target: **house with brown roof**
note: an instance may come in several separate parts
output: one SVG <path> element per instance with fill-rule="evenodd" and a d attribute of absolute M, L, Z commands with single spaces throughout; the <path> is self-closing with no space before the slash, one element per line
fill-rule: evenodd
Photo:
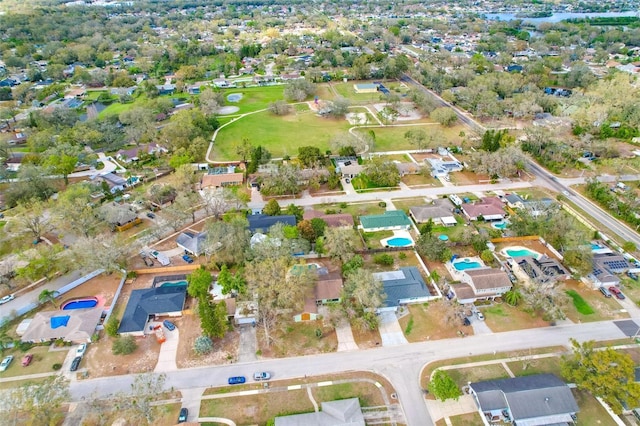
<path fill-rule="evenodd" d="M 339 303 L 341 300 L 341 293 L 343 284 L 342 275 L 338 272 L 327 273 L 326 269 L 322 268 L 318 270 L 318 277 L 313 290 L 309 293 L 305 299 L 305 304 L 302 312 L 294 316 L 294 322 L 309 321 L 320 319 L 318 311 L 318 306 L 333 303 Z"/>
<path fill-rule="evenodd" d="M 51 341 L 59 339 L 74 343 L 85 343 L 90 342 L 103 313 L 103 307 L 95 307 L 97 308 L 70 310 L 59 310 L 40 312 L 36 314 L 29 324 L 21 339 L 24 342 L 31 342 L 35 343 Z"/>
<path fill-rule="evenodd" d="M 138 146 L 125 150 L 119 150 L 116 155 L 117 159 L 125 163 L 130 163 L 134 161 L 138 161 L 141 154 L 145 154 L 149 155 L 169 153 L 167 149 L 155 143 L 150 143 L 143 145 Z"/>
<path fill-rule="evenodd" d="M 207 174 L 202 177 L 201 184 L 201 188 L 219 188 L 227 186 L 242 185 L 244 178 L 244 173 L 225 173 L 223 174 Z"/>
<path fill-rule="evenodd" d="M 314 210 L 305 210 L 303 217 L 304 220 L 310 220 L 316 218 L 321 219 L 325 221 L 328 227 L 339 227 L 352 228 L 354 225 L 353 215 L 344 213 L 332 214 L 324 214 L 321 212 Z"/>
<path fill-rule="evenodd" d="M 461 283 L 452 285 L 451 290 L 455 295 L 460 304 L 473 303 L 478 300 L 491 300 L 501 296 L 512 288 L 512 284 L 507 273 L 499 269 L 493 268 L 483 268 L 479 269 L 474 269 L 463 271 L 461 275 Z"/>
<path fill-rule="evenodd" d="M 468 203 L 461 206 L 463 213 L 472 221 L 478 220 L 481 218 L 486 221 L 490 221 L 503 220 L 506 216 L 502 201 L 497 197 L 486 197 L 475 203 L 471 204 Z"/>

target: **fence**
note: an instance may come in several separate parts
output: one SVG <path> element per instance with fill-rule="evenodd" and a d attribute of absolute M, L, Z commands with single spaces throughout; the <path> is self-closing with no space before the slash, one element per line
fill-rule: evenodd
<path fill-rule="evenodd" d="M 181 272 L 192 271 L 200 267 L 200 264 L 194 264 L 181 265 L 177 266 L 171 266 L 155 268 L 146 268 L 133 270 L 137 275 L 146 274 L 153 274 L 171 272 Z"/>
<path fill-rule="evenodd" d="M 95 330 L 104 330 L 104 324 L 106 324 L 113 312 L 122 290 L 127 278 L 127 273 L 125 270 L 121 270 L 123 275 L 119 285 L 116 291 L 112 302 L 110 308 L 107 312 L 105 317 L 103 323 L 98 325 Z"/>
<path fill-rule="evenodd" d="M 186 279 L 187 275 L 185 274 L 179 274 L 175 275 L 170 275 L 160 276 L 154 277 L 152 284 L 152 288 L 155 288 L 157 284 L 161 282 L 176 281 L 182 281 Z"/>

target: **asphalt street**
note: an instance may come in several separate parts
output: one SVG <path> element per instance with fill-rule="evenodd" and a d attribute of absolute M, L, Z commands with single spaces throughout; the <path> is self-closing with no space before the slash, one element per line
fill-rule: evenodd
<path fill-rule="evenodd" d="M 580 341 L 618 339 L 625 336 L 612 321 L 566 325 L 435 341 L 431 341 L 359 351 L 333 353 L 284 359 L 274 359 L 252 362 L 181 370 L 167 373 L 166 386 L 181 389 L 215 386 L 225 386 L 228 376 L 242 375 L 249 376 L 255 371 L 268 371 L 273 374 L 274 380 L 343 372 L 368 370 L 383 375 L 392 383 L 396 390 L 406 418 L 408 425 L 432 425 L 420 386 L 420 373 L 423 367 L 433 361 L 466 356 L 569 344 L 570 337 Z M 127 375 L 78 381 L 71 384 L 72 397 L 76 401 L 94 393 L 98 396 L 106 397 L 113 393 L 130 391 L 134 375 Z"/>

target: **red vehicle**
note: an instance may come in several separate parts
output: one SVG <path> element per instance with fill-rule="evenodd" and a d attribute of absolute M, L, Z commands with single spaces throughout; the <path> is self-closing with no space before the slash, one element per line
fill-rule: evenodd
<path fill-rule="evenodd" d="M 610 288 L 609 286 L 609 291 L 616 296 L 616 298 L 620 299 L 621 300 L 625 299 L 625 297 L 623 293 L 616 287 L 615 286 L 611 286 Z"/>
<path fill-rule="evenodd" d="M 26 354 L 22 359 L 22 366 L 24 367 L 29 366 L 33 359 L 33 354 Z"/>

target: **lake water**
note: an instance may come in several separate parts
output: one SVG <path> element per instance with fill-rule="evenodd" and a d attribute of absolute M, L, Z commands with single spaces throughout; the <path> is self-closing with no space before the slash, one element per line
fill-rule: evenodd
<path fill-rule="evenodd" d="M 546 22 L 551 23 L 555 23 L 569 19 L 580 18 L 609 17 L 620 17 L 639 16 L 639 11 L 630 11 L 628 12 L 615 12 L 593 13 L 554 13 L 551 17 L 533 18 L 524 18 L 518 17 L 513 13 L 486 13 L 485 15 L 486 19 L 490 20 L 509 21 L 519 19 L 536 24 L 540 24 Z"/>

